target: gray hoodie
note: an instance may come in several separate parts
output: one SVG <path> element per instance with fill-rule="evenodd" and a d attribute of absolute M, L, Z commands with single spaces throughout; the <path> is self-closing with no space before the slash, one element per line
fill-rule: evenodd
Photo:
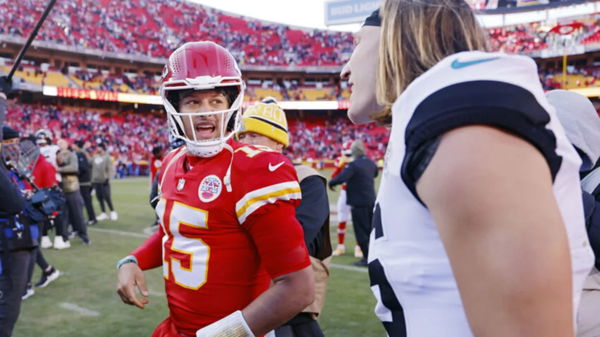
<path fill-rule="evenodd" d="M 91 178 L 91 183 L 103 183 L 107 182 L 110 178 L 113 170 L 112 165 L 112 161 L 108 153 L 105 152 L 100 154 L 95 155 L 91 160 L 92 173 Z"/>

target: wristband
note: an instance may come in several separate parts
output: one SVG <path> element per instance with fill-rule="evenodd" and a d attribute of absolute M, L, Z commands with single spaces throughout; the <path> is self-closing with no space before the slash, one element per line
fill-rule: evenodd
<path fill-rule="evenodd" d="M 252 331 L 251 331 L 244 318 L 241 311 L 238 310 L 227 316 L 201 329 L 197 330 L 196 337 L 219 337 L 223 336 L 232 337 L 255 337 Z"/>
<path fill-rule="evenodd" d="M 138 261 L 136 257 L 132 255 L 130 255 L 120 260 L 116 263 L 116 267 L 117 271 L 121 266 L 128 263 L 133 263 L 138 264 Z"/>

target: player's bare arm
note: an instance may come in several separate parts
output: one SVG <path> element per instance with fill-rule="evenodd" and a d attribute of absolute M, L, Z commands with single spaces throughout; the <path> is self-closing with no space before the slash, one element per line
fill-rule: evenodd
<path fill-rule="evenodd" d="M 260 336 L 281 325 L 281 323 L 290 319 L 310 304 L 314 298 L 314 278 L 311 265 L 298 271 L 297 271 L 274 278 L 272 287 L 266 291 L 257 298 L 247 307 L 242 311 L 243 315 L 252 331 L 256 336 Z"/>
<path fill-rule="evenodd" d="M 568 243 L 563 222 L 552 192 L 552 180 L 547 162 L 538 150 L 525 140 L 493 128 L 482 126 L 469 126 L 450 131 L 444 135 L 438 149 L 417 185 L 418 193 L 433 215 L 449 258 L 472 331 L 477 336 L 573 336 L 571 266 Z"/>

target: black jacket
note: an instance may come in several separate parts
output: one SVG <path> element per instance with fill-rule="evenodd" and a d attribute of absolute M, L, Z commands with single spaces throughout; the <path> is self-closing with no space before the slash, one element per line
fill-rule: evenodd
<path fill-rule="evenodd" d="M 17 186 L 18 182 L 13 180 L 2 163 L 0 163 L 0 252 L 24 249 L 30 249 L 35 248 L 38 244 L 39 233 L 37 224 L 33 223 L 26 214 L 25 210 L 27 201 L 24 198 L 22 193 Z"/>
<path fill-rule="evenodd" d="M 329 241 L 329 200 L 328 202 L 325 180 L 321 176 L 315 175 L 304 178 L 300 183 L 302 198 L 300 205 L 296 209 L 296 217 L 303 227 L 305 242 L 311 256 L 322 259 L 320 254 L 327 250 L 325 258 L 331 254 L 331 249 L 323 248 L 324 240 Z"/>
<path fill-rule="evenodd" d="M 24 206 L 24 199 L 21 193 L 15 185 L 11 180 L 8 174 L 7 170 L 1 162 L 0 165 L 0 218 L 7 218 L 15 215 L 21 211 Z"/>
<path fill-rule="evenodd" d="M 78 164 L 78 177 L 80 185 L 91 185 L 91 173 L 90 166 L 88 160 L 88 159 L 84 153 L 80 151 L 76 151 L 75 154 L 76 153 Z"/>
<path fill-rule="evenodd" d="M 353 207 L 373 207 L 376 198 L 374 184 L 374 179 L 378 174 L 378 169 L 375 163 L 364 155 L 357 158 L 346 166 L 339 175 L 334 178 L 329 182 L 329 186 L 332 187 L 344 183 L 347 185 L 347 204 Z"/>

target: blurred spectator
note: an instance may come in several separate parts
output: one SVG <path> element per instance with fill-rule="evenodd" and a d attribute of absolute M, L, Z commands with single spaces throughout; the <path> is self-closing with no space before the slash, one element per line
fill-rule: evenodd
<path fill-rule="evenodd" d="M 78 175 L 81 195 L 85 206 L 88 217 L 87 225 L 95 225 L 97 221 L 94 209 L 92 204 L 91 191 L 92 191 L 91 178 L 90 155 L 84 147 L 85 143 L 81 140 L 78 140 L 73 143 L 73 148 L 77 156 L 78 162 Z"/>
<path fill-rule="evenodd" d="M 104 203 L 106 203 L 110 211 L 110 219 L 114 221 L 118 220 L 118 214 L 114 209 L 111 197 L 110 183 L 110 179 L 114 174 L 114 168 L 112 160 L 107 151 L 106 144 L 101 143 L 96 146 L 96 152 L 92 159 L 91 164 L 92 169 L 91 180 L 101 209 L 101 213 L 97 218 L 98 222 L 109 218 L 106 213 Z"/>
<path fill-rule="evenodd" d="M 77 235 L 81 239 L 85 245 L 89 245 L 89 239 L 87 233 L 87 224 L 84 220 L 82 212 L 83 204 L 83 200 L 80 193 L 80 188 L 78 175 L 79 171 L 78 157 L 74 152 L 70 150 L 68 142 L 61 138 L 57 143 L 60 149 L 57 155 L 57 159 L 58 171 L 62 176 L 61 186 L 66 199 L 66 208 L 68 215 L 65 216 L 69 221 Z"/>

